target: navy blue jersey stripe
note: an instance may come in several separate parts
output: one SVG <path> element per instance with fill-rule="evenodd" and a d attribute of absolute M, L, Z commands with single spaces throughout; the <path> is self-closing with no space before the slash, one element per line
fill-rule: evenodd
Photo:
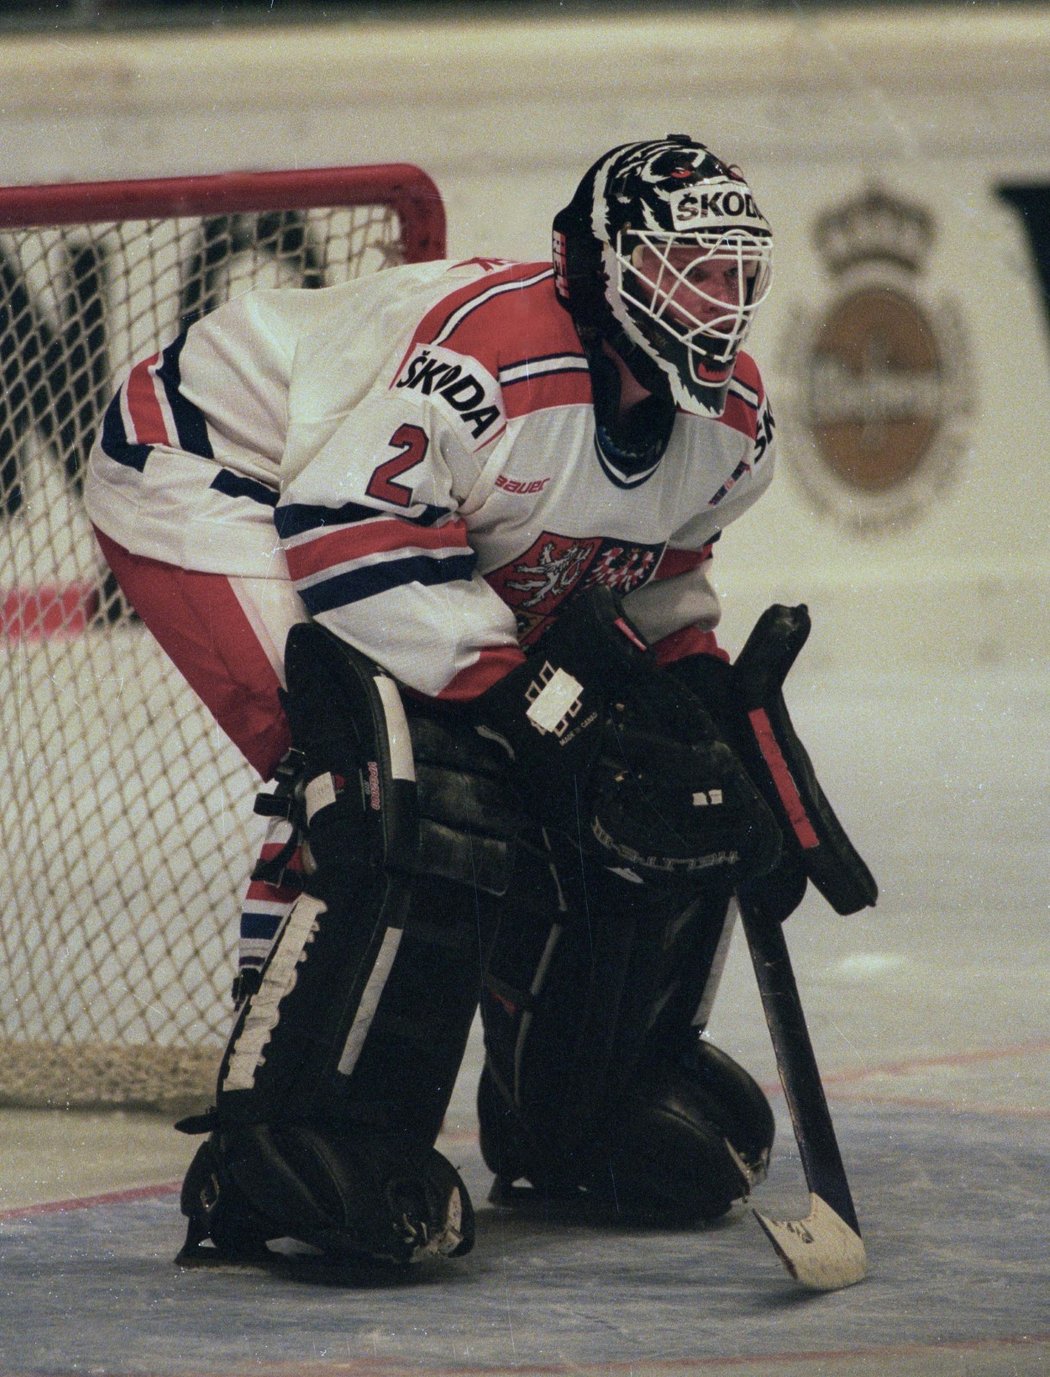
<path fill-rule="evenodd" d="M 188 337 L 185 331 L 163 350 L 161 365 L 155 374 L 162 382 L 175 425 L 180 447 L 187 452 L 209 459 L 215 458 L 208 433 L 206 420 L 202 411 L 184 397 L 181 391 L 181 374 L 179 358 Z"/>
<path fill-rule="evenodd" d="M 242 913 L 240 920 L 240 937 L 248 939 L 269 939 L 274 936 L 282 920 L 281 914 L 257 913 Z"/>
<path fill-rule="evenodd" d="M 278 498 L 278 492 L 260 481 L 236 474 L 227 469 L 220 469 L 209 486 L 213 489 L 233 498 L 246 498 L 263 505 L 275 508 Z"/>
<path fill-rule="evenodd" d="M 633 472 L 624 467 L 618 467 L 612 458 L 607 455 L 600 441 L 600 428 L 597 428 L 594 440 L 594 447 L 601 469 L 610 482 L 620 489 L 629 490 L 640 486 L 651 478 L 659 466 L 662 455 L 646 468 Z"/>
<path fill-rule="evenodd" d="M 151 445 L 129 444 L 120 405 L 120 393 L 111 400 L 105 413 L 101 434 L 101 447 L 104 453 L 115 462 L 142 472 L 153 448 Z"/>
<path fill-rule="evenodd" d="M 470 580 L 477 557 L 472 553 L 465 555 L 458 555 L 441 558 L 414 556 L 379 563 L 337 575 L 307 587 L 298 587 L 299 594 L 308 610 L 313 616 L 415 583 L 423 585 L 433 585 Z"/>
<path fill-rule="evenodd" d="M 308 504 L 290 504 L 279 507 L 274 515 L 277 532 L 282 539 L 289 539 L 308 532 L 341 525 L 350 525 L 388 515 L 420 526 L 431 526 L 451 514 L 448 508 L 423 504 L 421 515 L 410 515 L 403 509 L 396 510 L 348 502 L 338 508 Z"/>

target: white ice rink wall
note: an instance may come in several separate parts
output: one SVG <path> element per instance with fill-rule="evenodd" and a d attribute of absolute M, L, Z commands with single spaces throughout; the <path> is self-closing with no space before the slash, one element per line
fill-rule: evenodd
<path fill-rule="evenodd" d="M 951 8 L 740 16 L 675 12 L 631 17 L 392 22 L 7 38 L 0 46 L 0 101 L 4 131 L 0 181 L 25 183 L 403 160 L 421 164 L 443 189 L 453 255 L 545 256 L 550 218 L 594 156 L 616 142 L 673 131 L 691 132 L 743 166 L 778 235 L 776 294 L 751 338 L 774 401 L 781 439 L 781 478 L 765 501 L 722 541 L 717 562 L 731 649 L 767 601 L 809 601 L 816 618 L 809 665 L 1041 661 L 1048 646 L 1050 431 L 1050 16 L 1045 8 Z"/>

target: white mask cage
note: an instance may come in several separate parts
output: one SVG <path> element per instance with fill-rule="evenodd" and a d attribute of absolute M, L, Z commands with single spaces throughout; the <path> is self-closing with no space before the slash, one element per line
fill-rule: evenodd
<path fill-rule="evenodd" d="M 739 227 L 673 232 L 629 229 L 621 231 L 613 247 L 617 268 L 617 290 L 636 326 L 663 357 L 680 367 L 685 362 L 691 381 L 702 385 L 727 379 L 756 312 L 770 290 L 772 275 L 772 237 Z M 712 283 L 711 264 L 717 264 L 717 293 L 704 287 Z"/>

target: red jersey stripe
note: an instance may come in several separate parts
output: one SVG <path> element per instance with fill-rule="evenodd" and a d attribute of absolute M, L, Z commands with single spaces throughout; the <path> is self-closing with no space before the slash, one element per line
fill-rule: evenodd
<path fill-rule="evenodd" d="M 757 430 L 757 411 L 737 395 L 730 391 L 727 398 L 726 407 L 721 419 L 722 423 L 744 435 L 753 442 L 756 438 Z"/>
<path fill-rule="evenodd" d="M 707 654 L 728 662 L 730 657 L 718 644 L 715 634 L 695 626 L 687 626 L 663 638 L 652 646 L 659 665 L 666 665 L 695 654 Z"/>
<path fill-rule="evenodd" d="M 418 345 L 436 344 L 477 360 L 496 378 L 502 363 L 518 363 L 533 353 L 539 356 L 557 353 L 581 356 L 581 346 L 570 316 L 554 301 L 553 270 L 546 262 L 519 264 L 489 274 L 449 294 L 424 316 L 398 369 L 398 374 Z M 514 349 L 510 359 L 503 357 L 507 347 Z M 548 299 L 540 302 L 537 310 L 537 296 Z"/>
<path fill-rule="evenodd" d="M 567 370 L 566 372 L 542 374 L 503 386 L 504 407 L 508 420 L 544 409 L 578 404 L 590 405 L 592 397 L 589 373 L 582 370 Z"/>
<path fill-rule="evenodd" d="M 765 397 L 765 393 L 760 374 L 753 358 L 743 351 L 736 361 L 733 377 L 739 388 L 731 386 L 727 398 L 726 408 L 721 419 L 723 423 L 754 441 L 757 435 L 757 416 Z"/>
<path fill-rule="evenodd" d="M 443 346 L 479 360 L 497 378 L 502 365 L 516 363 L 532 355 L 581 354 L 581 347 L 570 317 L 555 301 L 552 273 L 544 272 L 508 282 L 500 291 L 481 298 L 467 310 L 462 309 L 441 334 L 439 341 Z"/>
<path fill-rule="evenodd" d="M 286 843 L 281 841 L 275 842 L 266 841 L 260 849 L 260 861 L 271 861 L 286 849 Z M 285 864 L 285 869 L 291 871 L 302 872 L 303 864 L 301 849 L 297 846 L 292 852 Z"/>
<path fill-rule="evenodd" d="M 301 886 L 280 886 L 264 881 L 252 880 L 248 886 L 244 898 L 244 902 L 260 902 L 268 904 L 290 903 L 296 899 L 301 892 Z"/>
<path fill-rule="evenodd" d="M 466 549 L 468 545 L 465 523 L 461 520 L 452 521 L 440 527 L 421 527 L 395 518 L 336 528 L 301 544 L 288 547 L 286 551 L 289 569 L 293 579 L 299 581 L 341 565 L 367 556 L 405 549 Z"/>
<path fill-rule="evenodd" d="M 542 265 L 535 264 L 515 264 L 500 271 L 488 273 L 441 299 L 419 322 L 398 372 L 418 344 L 448 343 L 449 333 L 454 332 L 456 321 L 465 309 L 468 314 L 493 297 L 493 289 L 505 288 L 510 291 L 520 279 L 534 277 Z"/>
<path fill-rule="evenodd" d="M 479 696 L 526 661 L 523 653 L 517 646 L 502 646 L 483 649 L 477 661 L 457 674 L 452 679 L 437 696 L 441 701 L 469 701 Z"/>
<path fill-rule="evenodd" d="M 157 395 L 157 384 L 155 372 L 162 356 L 158 353 L 136 365 L 129 375 L 125 389 L 128 409 L 135 431 L 133 442 L 144 445 L 172 443 L 165 417 Z"/>
<path fill-rule="evenodd" d="M 670 548 L 665 549 L 653 578 L 657 580 L 672 578 L 691 571 L 711 558 L 711 545 L 707 544 L 699 551 Z"/>

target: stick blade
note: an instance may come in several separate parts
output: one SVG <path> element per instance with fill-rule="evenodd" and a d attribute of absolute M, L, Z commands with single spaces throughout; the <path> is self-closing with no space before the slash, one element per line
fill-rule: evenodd
<path fill-rule="evenodd" d="M 830 1291 L 845 1288 L 862 1280 L 868 1270 L 864 1240 L 818 1194 L 810 1193 L 811 1211 L 803 1220 L 774 1220 L 753 1209 L 754 1214 L 791 1276 L 804 1287 L 819 1291 Z"/>

